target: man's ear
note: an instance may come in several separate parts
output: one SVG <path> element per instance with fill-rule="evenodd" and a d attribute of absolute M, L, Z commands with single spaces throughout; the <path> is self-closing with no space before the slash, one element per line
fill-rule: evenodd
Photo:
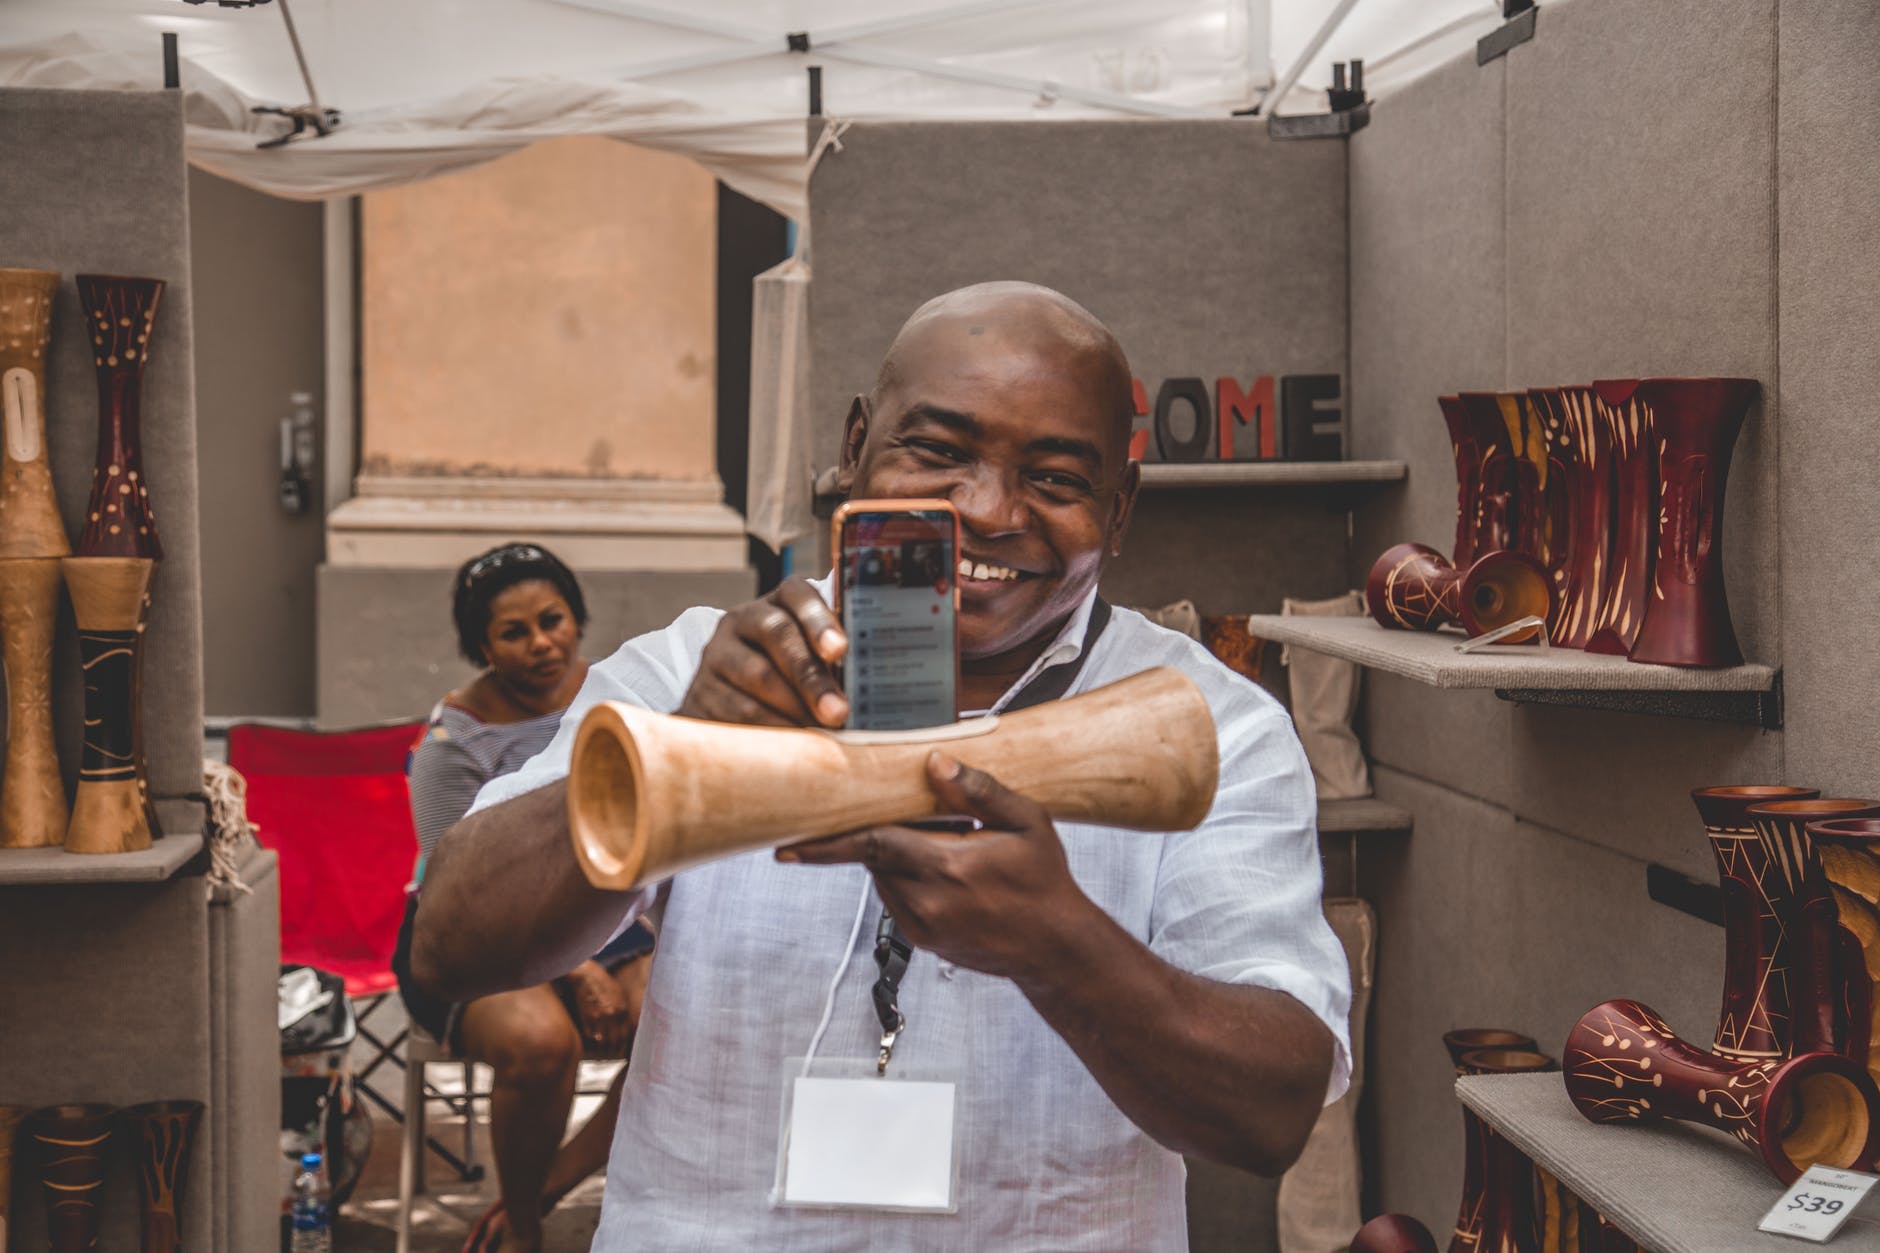
<path fill-rule="evenodd" d="M 1106 550 L 1111 558 L 1121 556 L 1124 537 L 1133 513 L 1133 509 L 1140 486 L 1140 463 L 1132 459 L 1126 462 L 1121 481 L 1112 503 L 1106 537 Z"/>
<path fill-rule="evenodd" d="M 847 416 L 840 450 L 836 487 L 844 497 L 851 493 L 854 479 L 872 415 L 870 403 L 866 397 L 857 395 L 853 400 Z"/>

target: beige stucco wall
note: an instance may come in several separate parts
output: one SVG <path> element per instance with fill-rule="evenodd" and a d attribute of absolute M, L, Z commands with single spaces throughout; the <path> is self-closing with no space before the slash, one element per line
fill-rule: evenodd
<path fill-rule="evenodd" d="M 714 348 L 715 184 L 710 174 L 688 160 L 605 139 L 584 137 L 549 141 L 472 170 L 362 198 L 362 471 L 369 475 L 514 475 L 706 479 L 714 477 Z"/>

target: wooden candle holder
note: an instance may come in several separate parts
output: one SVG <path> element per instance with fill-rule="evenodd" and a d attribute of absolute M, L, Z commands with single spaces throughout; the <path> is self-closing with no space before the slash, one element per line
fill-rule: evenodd
<path fill-rule="evenodd" d="M 1190 679 L 1170 668 L 1156 668 L 1084 694 L 1013 713 L 908 732 L 854 732 L 746 727 L 664 715 L 619 702 L 603 702 L 586 713 L 575 739 L 567 790 L 570 830 L 586 876 L 597 887 L 621 890 L 659 881 L 687 867 L 735 854 L 875 825 L 935 816 L 937 803 L 926 776 L 926 760 L 935 749 L 996 776 L 1058 817 L 1154 831 L 1190 830 L 1212 807 L 1218 774 L 1218 744 L 1208 704 Z"/>
<path fill-rule="evenodd" d="M 47 453 L 44 368 L 59 275 L 53 271 L 0 269 L 0 495 L 0 644 L 3 648 L 7 695 L 5 771 L 0 783 L 0 847 L 36 847 L 60 843 L 69 817 L 51 717 L 51 664 L 59 590 L 59 558 L 71 551 L 57 508 Z"/>

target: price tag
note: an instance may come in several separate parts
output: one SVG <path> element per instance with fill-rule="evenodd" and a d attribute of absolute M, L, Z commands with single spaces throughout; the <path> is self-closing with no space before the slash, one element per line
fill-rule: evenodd
<path fill-rule="evenodd" d="M 1774 1205 L 1759 1226 L 1759 1230 L 1822 1242 L 1829 1241 L 1880 1178 L 1873 1175 L 1816 1165 L 1809 1168 Z"/>

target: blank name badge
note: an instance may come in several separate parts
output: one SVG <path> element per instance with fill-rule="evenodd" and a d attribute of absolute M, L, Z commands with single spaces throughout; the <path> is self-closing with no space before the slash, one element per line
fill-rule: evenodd
<path fill-rule="evenodd" d="M 951 1213 L 957 1211 L 956 1084 L 948 1077 L 878 1075 L 874 1059 L 819 1059 L 808 1076 L 798 1058 L 786 1071 L 778 1167 L 772 1203 L 786 1207 L 853 1208 L 907 1212 Z"/>

